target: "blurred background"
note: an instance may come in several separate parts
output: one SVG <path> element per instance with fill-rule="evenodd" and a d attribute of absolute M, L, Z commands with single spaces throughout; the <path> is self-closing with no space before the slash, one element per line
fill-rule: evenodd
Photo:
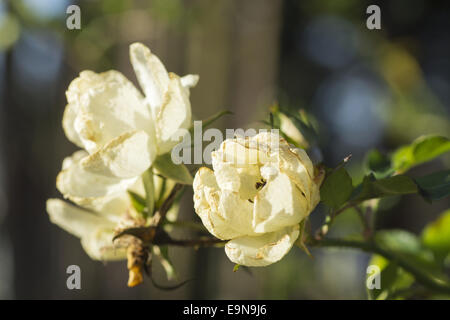
<path fill-rule="evenodd" d="M 64 136 L 61 121 L 66 102 L 64 94 L 69 83 L 80 71 L 88 69 L 99 72 L 111 69 L 118 69 L 136 84 L 128 55 L 129 44 L 136 41 L 144 42 L 159 56 L 169 70 L 181 75 L 191 73 L 200 74 L 200 82 L 191 92 L 192 108 L 196 119 L 203 119 L 223 109 L 235 112 L 217 123 L 218 128 L 251 128 L 258 120 L 267 119 L 268 108 L 274 101 L 291 110 L 305 109 L 318 121 L 325 164 L 334 166 L 350 153 L 354 155 L 348 167 L 356 183 L 360 181 L 364 172 L 363 162 L 365 153 L 372 148 L 389 151 L 422 135 L 431 133 L 450 136 L 450 9 L 446 1 L 400 0 L 381 2 L 370 1 L 296 0 L 148 0 L 0 0 L 0 299 L 78 299 L 83 298 L 118 299 L 208 299 L 350 299 L 365 298 L 365 274 L 369 255 L 360 252 L 334 249 L 312 250 L 313 260 L 295 248 L 281 262 L 262 269 L 241 270 L 233 273 L 233 266 L 221 249 L 171 249 L 170 254 L 181 279 L 195 279 L 178 290 L 167 292 L 154 288 L 149 281 L 134 289 L 126 288 L 127 274 L 125 262 L 103 263 L 90 260 L 77 239 L 49 222 L 44 203 L 48 197 L 61 197 L 54 186 L 63 158 L 77 149 Z M 430 205 L 416 195 L 386 200 L 378 218 L 378 228 L 402 228 L 417 233 L 449 205 L 448 198 Z M 335 235 L 346 235 L 360 231 L 356 215 L 348 214 L 338 217 L 331 233 Z M 80 265 L 82 289 L 69 291 L 66 286 L 66 267 L 72 264 Z M 71 3 L 81 7 L 81 30 L 68 30 L 66 9 Z M 366 9 L 372 3 L 381 7 L 381 30 L 368 30 Z M 422 175 L 449 166 L 448 157 L 414 169 L 411 175 Z M 197 219 L 192 209 L 192 193 L 187 192 L 183 200 L 181 218 L 189 220 Z M 163 269 L 155 262 L 156 281 L 167 284 Z M 320 205 L 312 215 L 314 225 L 324 220 Z"/>

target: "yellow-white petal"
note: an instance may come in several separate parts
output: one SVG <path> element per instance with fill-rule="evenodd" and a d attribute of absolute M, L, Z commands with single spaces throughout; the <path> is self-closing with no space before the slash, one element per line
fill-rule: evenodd
<path fill-rule="evenodd" d="M 106 218 L 95 214 L 86 210 L 76 207 L 60 199 L 48 199 L 46 205 L 49 216 L 52 223 L 56 224 L 63 229 L 79 238 L 87 237 L 99 228 L 114 228 L 114 223 L 110 221 Z"/>
<path fill-rule="evenodd" d="M 71 156 L 64 158 L 63 162 L 62 163 L 62 170 L 64 170 L 70 167 L 74 164 L 79 162 L 84 158 L 88 156 L 88 153 L 84 150 L 77 150 L 79 151 L 75 151 Z"/>
<path fill-rule="evenodd" d="M 78 78 L 72 81 L 66 94 L 70 105 L 76 115 L 73 126 L 83 144 L 84 148 L 90 153 L 95 152 L 115 138 L 126 132 L 134 130 L 143 130 L 147 132 L 153 141 L 155 138 L 155 131 L 150 110 L 142 96 L 132 83 L 123 76 L 120 72 L 114 71 L 110 71 L 98 74 L 91 71 L 83 71 Z"/>
<path fill-rule="evenodd" d="M 121 194 L 112 196 L 97 198 L 87 198 L 78 202 L 79 205 L 83 207 L 96 212 L 100 216 L 104 217 L 113 222 L 117 223 L 121 221 L 123 217 L 129 210 L 132 206 L 129 195 L 126 191 Z"/>
<path fill-rule="evenodd" d="M 191 124 L 191 107 L 189 97 L 189 90 L 182 86 L 180 78 L 171 72 L 169 85 L 164 97 L 164 101 L 159 110 L 156 116 L 158 147 L 158 154 L 163 154 L 170 151 L 173 147 L 181 141 L 183 137 L 180 135 L 181 129 L 188 129 Z"/>
<path fill-rule="evenodd" d="M 284 173 L 289 176 L 292 181 L 294 181 L 297 186 L 303 193 L 308 201 L 308 205 L 310 204 L 312 195 L 313 175 L 310 174 L 310 170 L 313 170 L 312 164 L 304 151 L 300 149 L 296 149 L 294 154 L 293 149 L 283 148 L 282 152 L 280 152 L 279 163 L 280 170 Z"/>
<path fill-rule="evenodd" d="M 197 172 L 193 181 L 194 197 L 194 207 L 197 214 L 201 219 L 204 225 L 210 233 L 220 239 L 231 239 L 243 235 L 235 229 L 233 225 L 229 224 L 223 215 L 219 212 L 220 198 L 220 192 L 213 171 L 208 168 L 202 167 Z"/>
<path fill-rule="evenodd" d="M 113 243 L 114 231 L 113 229 L 99 228 L 87 236 L 82 238 L 81 241 L 82 246 L 91 259 L 96 260 L 107 261 L 111 261 L 122 260 L 126 259 L 126 247 L 121 247 L 120 245 Z"/>
<path fill-rule="evenodd" d="M 74 125 L 76 117 L 76 108 L 73 104 L 68 104 L 65 109 L 63 116 L 62 125 L 67 138 L 73 143 L 78 146 L 82 148 L 84 147 L 83 143 L 77 131 L 75 130 Z"/>
<path fill-rule="evenodd" d="M 310 176 L 310 177 L 314 177 L 314 167 L 310 159 L 305 151 L 305 150 L 297 148 L 291 148 L 291 151 L 298 157 L 300 161 L 305 167 Z"/>
<path fill-rule="evenodd" d="M 238 167 L 245 167 L 249 165 L 262 164 L 269 160 L 267 154 L 263 151 L 257 149 L 255 143 L 253 143 L 251 139 L 245 138 L 238 138 L 226 140 L 222 143 L 218 151 L 213 152 L 215 153 L 219 153 L 222 158 L 223 162 L 231 163 Z"/>
<path fill-rule="evenodd" d="M 130 47 L 130 59 L 139 83 L 145 95 L 146 99 L 152 108 L 153 114 L 156 117 L 164 101 L 166 92 L 168 91 L 170 81 L 169 76 L 164 66 L 157 56 L 151 53 L 150 49 L 141 43 L 133 43 Z"/>
<path fill-rule="evenodd" d="M 236 167 L 231 163 L 221 161 L 221 157 L 218 152 L 212 152 L 212 164 L 214 172 L 215 177 L 218 185 L 221 190 L 226 190 L 230 191 L 239 192 L 240 186 L 240 180 L 239 173 Z"/>
<path fill-rule="evenodd" d="M 233 226 L 233 230 L 234 229 L 243 235 L 254 235 L 256 234 L 253 229 L 253 203 L 246 199 L 242 199 L 239 193 L 225 190 L 220 191 L 220 201 L 218 209 L 221 215 L 227 221 L 228 225 Z"/>
<path fill-rule="evenodd" d="M 308 204 L 306 199 L 293 181 L 285 173 L 279 173 L 273 180 L 267 181 L 265 185 L 258 193 L 255 197 L 254 212 L 254 217 L 253 224 L 255 232 L 260 233 L 267 232 L 271 232 L 290 225 L 298 224 L 309 214 L 308 209 Z"/>
<path fill-rule="evenodd" d="M 183 87 L 187 88 L 191 88 L 196 86 L 199 80 L 199 76 L 198 75 L 188 74 L 188 75 L 181 77 L 180 80 Z"/>
<path fill-rule="evenodd" d="M 97 174 L 109 177 L 126 178 L 132 178 L 140 175 L 149 168 L 156 156 L 156 147 L 146 132 L 141 131 L 135 132 L 127 132 L 114 139 L 98 151 L 85 158 L 81 161 L 81 165 L 84 170 Z"/>
<path fill-rule="evenodd" d="M 225 247 L 225 251 L 229 259 L 233 262 L 240 265 L 255 267 L 262 266 L 266 266 L 281 260 L 288 252 L 292 247 L 299 235 L 299 229 L 298 225 L 288 227 L 274 232 L 266 233 L 259 236 L 248 236 L 237 238 L 228 242 Z"/>
<path fill-rule="evenodd" d="M 81 159 L 75 160 L 81 153 L 77 152 L 73 157 L 70 157 L 63 162 L 65 168 L 58 174 L 56 184 L 57 188 L 65 197 L 70 199 L 76 203 L 83 206 L 89 206 L 90 203 L 95 202 L 109 201 L 109 196 L 116 196 L 123 193 L 129 188 L 135 184 L 139 177 L 135 177 L 128 179 L 124 179 L 109 177 L 93 173 L 86 170 L 80 165 Z"/>

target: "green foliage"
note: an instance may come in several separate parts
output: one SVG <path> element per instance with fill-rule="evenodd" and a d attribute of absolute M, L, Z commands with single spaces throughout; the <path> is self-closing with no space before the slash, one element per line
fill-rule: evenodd
<path fill-rule="evenodd" d="M 166 153 L 157 157 L 153 164 L 154 168 L 158 170 L 161 175 L 174 181 L 178 183 L 185 184 L 192 184 L 193 180 L 192 176 L 187 168 L 184 164 L 174 164 L 171 158 L 171 154 L 170 152 Z"/>
<path fill-rule="evenodd" d="M 423 177 L 417 178 L 415 180 L 420 190 L 421 195 L 429 202 L 442 199 L 450 195 L 450 170 L 443 171 L 437 172 Z"/>
<path fill-rule="evenodd" d="M 437 220 L 426 227 L 420 237 L 403 230 L 391 230 L 375 231 L 365 216 L 370 211 L 377 209 L 372 203 L 367 206 L 358 206 L 363 202 L 370 199 L 377 199 L 394 196 L 418 193 L 427 200 L 431 202 L 446 197 L 450 194 L 450 170 L 433 173 L 424 177 L 412 178 L 401 173 L 444 154 L 450 150 L 450 143 L 447 138 L 439 136 L 425 136 L 415 140 L 412 144 L 400 148 L 390 155 L 383 154 L 377 150 L 373 150 L 368 153 L 365 160 L 365 165 L 369 172 L 354 190 L 350 198 L 343 196 L 346 192 L 345 186 L 351 178 L 342 171 L 335 170 L 327 177 L 321 189 L 322 201 L 333 208 L 343 208 L 335 213 L 345 212 L 344 208 L 354 207 L 359 213 L 365 228 L 365 241 L 347 243 L 337 240 L 335 244 L 355 246 L 374 253 L 370 264 L 379 265 L 381 272 L 380 279 L 382 288 L 368 290 L 369 299 L 384 299 L 407 298 L 414 294 L 416 287 L 412 287 L 415 281 L 426 288 L 429 293 L 438 292 L 446 293 L 450 292 L 450 287 L 448 279 L 443 272 L 444 262 L 450 251 L 450 209 L 443 213 Z"/>
<path fill-rule="evenodd" d="M 146 194 L 146 205 L 147 209 L 146 211 L 142 211 L 144 219 L 146 219 L 150 214 L 150 217 L 153 213 L 154 208 L 155 204 L 155 198 L 154 181 L 153 177 L 152 168 L 149 168 L 142 176 L 144 187 Z"/>
<path fill-rule="evenodd" d="M 131 202 L 134 208 L 137 212 L 142 214 L 144 211 L 146 207 L 146 199 L 142 197 L 136 193 L 132 191 L 128 191 L 129 197 L 130 195 Z"/>
<path fill-rule="evenodd" d="M 374 300 L 387 298 L 393 288 L 394 283 L 397 278 L 398 272 L 398 268 L 396 263 L 389 263 L 380 273 L 380 288 L 368 289 L 367 288 L 369 299 Z"/>
<path fill-rule="evenodd" d="M 387 197 L 388 196 L 392 196 L 416 193 L 419 191 L 414 181 L 410 177 L 403 175 L 399 175 L 381 179 L 378 180 L 371 174 L 364 177 L 363 182 L 356 188 L 354 193 L 352 197 L 352 202 L 361 202 L 370 199 Z"/>
<path fill-rule="evenodd" d="M 104 1 L 101 3 L 103 11 L 108 14 L 119 14 L 129 9 L 130 7 L 130 2 L 126 0 L 107 0 L 109 1 Z"/>
<path fill-rule="evenodd" d="M 230 111 L 226 110 L 219 112 L 212 116 L 202 121 L 202 129 L 206 128 L 212 124 L 219 119 L 226 115 L 229 115 L 234 114 Z"/>
<path fill-rule="evenodd" d="M 432 251 L 425 247 L 419 237 L 409 232 L 402 230 L 385 230 L 381 231 L 378 231 L 375 236 L 375 241 L 379 247 L 394 254 L 394 258 L 402 259 L 415 268 L 436 275 L 440 273 L 441 268 L 434 258 Z"/>
<path fill-rule="evenodd" d="M 381 285 L 380 289 L 368 290 L 369 299 L 379 299 L 402 298 L 406 297 L 412 293 L 409 289 L 414 282 L 416 276 L 424 277 L 424 275 L 433 279 L 439 279 L 444 280 L 445 276 L 441 274 L 441 269 L 430 250 L 424 246 L 419 238 L 413 234 L 402 230 L 385 230 L 377 233 L 375 240 L 378 247 L 391 255 L 390 260 L 375 254 L 369 264 L 376 265 L 382 270 L 381 275 Z M 409 271 L 414 270 L 414 274 L 406 271 L 399 266 L 401 260 L 403 265 L 407 264 L 409 267 Z"/>
<path fill-rule="evenodd" d="M 410 274 L 403 270 L 396 262 L 392 262 L 378 255 L 373 255 L 369 265 L 374 265 L 379 267 L 381 271 L 380 276 L 380 283 L 381 281 L 380 289 L 367 290 L 368 295 L 369 299 L 374 300 L 379 300 L 388 299 L 394 296 L 394 294 L 402 290 L 408 289 L 414 282 L 414 277 Z"/>
<path fill-rule="evenodd" d="M 398 149 L 389 156 L 381 153 L 381 152 L 375 149 L 370 151 L 367 155 L 365 161 L 366 168 L 378 178 L 382 178 L 390 176 L 395 173 L 403 173 L 416 166 L 432 160 L 450 151 L 450 140 L 446 137 L 431 135 L 427 136 L 424 136 L 417 139 L 409 145 L 403 146 Z"/>
<path fill-rule="evenodd" d="M 391 161 L 389 157 L 374 149 L 369 152 L 366 156 L 365 163 L 366 161 L 366 166 L 368 170 L 374 173 L 375 177 L 379 178 L 383 178 L 388 176 L 392 174 L 394 170 L 391 165 Z"/>
<path fill-rule="evenodd" d="M 440 215 L 437 219 L 426 226 L 423 231 L 421 236 L 423 244 L 427 247 L 431 249 L 439 258 L 444 259 L 450 252 L 450 208 Z"/>
<path fill-rule="evenodd" d="M 271 118 L 273 123 L 265 123 L 275 128 L 279 129 L 283 137 L 290 143 L 300 148 L 309 148 L 312 146 L 317 144 L 318 138 L 317 133 L 308 116 L 304 110 L 300 110 L 296 115 L 283 109 L 281 111 L 279 106 L 275 104 L 271 108 Z"/>
<path fill-rule="evenodd" d="M 392 166 L 395 171 L 404 172 L 415 166 L 431 160 L 445 153 L 450 151 L 450 141 L 447 137 L 429 135 L 431 136 L 424 136 L 417 139 L 411 144 L 400 148 L 392 154 Z"/>
<path fill-rule="evenodd" d="M 15 44 L 15 42 L 19 39 L 20 33 L 20 26 L 19 21 L 15 15 L 11 14 L 2 14 L 2 17 L 0 17 L 0 51 L 6 50 Z"/>
<path fill-rule="evenodd" d="M 336 209 L 342 206 L 350 197 L 352 193 L 353 189 L 352 180 L 345 168 L 342 167 L 332 172 L 325 179 L 322 185 L 320 191 L 321 200 L 328 206 L 332 208 Z"/>
<path fill-rule="evenodd" d="M 208 118 L 201 121 L 202 130 L 206 128 L 224 116 L 233 114 L 231 111 L 225 110 L 217 113 Z M 189 130 L 190 134 L 193 135 L 194 131 L 194 127 L 192 126 Z"/>
<path fill-rule="evenodd" d="M 177 278 L 177 274 L 172 262 L 171 261 L 169 257 L 169 250 L 168 246 L 153 246 L 153 253 L 158 257 L 160 262 L 164 269 L 168 280 L 173 280 Z"/>

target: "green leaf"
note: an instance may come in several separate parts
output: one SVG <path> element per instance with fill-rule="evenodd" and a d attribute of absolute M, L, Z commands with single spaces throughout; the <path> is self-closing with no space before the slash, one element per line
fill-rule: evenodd
<path fill-rule="evenodd" d="M 424 136 L 417 139 L 410 145 L 404 146 L 398 149 L 392 156 L 393 169 L 399 172 L 404 172 L 415 166 L 431 160 L 445 153 L 450 151 L 450 141 L 447 137 L 430 135 L 431 136 Z"/>
<path fill-rule="evenodd" d="M 421 237 L 423 242 L 425 246 L 429 248 L 437 254 L 442 259 L 450 253 L 450 208 L 444 212 L 434 221 L 426 226 L 423 231 Z"/>
<path fill-rule="evenodd" d="M 440 266 L 436 261 L 432 252 L 422 244 L 422 241 L 415 235 L 409 232 L 402 230 L 384 230 L 376 233 L 375 240 L 380 247 L 393 253 L 395 257 L 401 258 L 418 269 L 421 269 L 437 277 L 442 276 L 440 273 Z"/>
<path fill-rule="evenodd" d="M 442 171 L 418 178 L 414 178 L 416 182 L 419 187 L 421 195 L 428 201 L 433 201 L 442 199 L 450 195 L 450 170 L 445 170 L 447 171 Z"/>
<path fill-rule="evenodd" d="M 177 278 L 177 274 L 173 265 L 169 257 L 168 248 L 168 246 L 153 246 L 153 253 L 159 258 L 160 262 L 164 269 L 168 280 L 173 280 Z"/>
<path fill-rule="evenodd" d="M 144 219 L 148 217 L 148 215 L 153 215 L 154 208 L 155 202 L 155 194 L 153 177 L 152 168 L 149 168 L 142 176 L 144 187 L 146 194 L 146 203 L 147 211 L 143 211 L 144 215 Z"/>
<path fill-rule="evenodd" d="M 408 264 L 410 270 L 416 270 L 411 276 L 421 275 L 433 280 L 437 283 L 448 283 L 448 278 L 442 271 L 442 267 L 439 260 L 438 260 L 430 249 L 424 246 L 420 238 L 409 232 L 402 230 L 387 230 L 383 231 L 379 231 L 375 236 L 375 241 L 380 248 L 387 252 L 391 252 L 392 258 L 389 259 L 392 262 L 401 261 L 403 265 Z"/>
<path fill-rule="evenodd" d="M 375 198 L 380 198 L 390 196 L 418 193 L 418 188 L 413 179 L 407 176 L 403 175 L 398 175 L 382 179 L 376 180 L 374 176 L 371 174 L 364 178 L 362 183 L 355 189 L 354 195 L 352 201 L 359 202 Z"/>
<path fill-rule="evenodd" d="M 312 146 L 316 145 L 318 140 L 318 136 L 306 113 L 302 108 L 297 115 L 292 113 L 287 109 L 279 107 L 277 103 L 270 107 L 271 122 L 264 121 L 263 123 L 275 128 L 279 129 L 284 138 L 290 143 L 296 146 L 296 147 L 308 149 Z"/>
<path fill-rule="evenodd" d="M 136 211 L 140 213 L 143 213 L 146 207 L 146 199 L 142 197 L 136 193 L 132 191 L 128 191 L 129 197 L 130 195 L 131 202 Z"/>
<path fill-rule="evenodd" d="M 367 169 L 374 173 L 377 178 L 383 178 L 391 175 L 394 171 L 391 166 L 391 161 L 388 156 L 385 155 L 376 149 L 369 152 L 366 156 L 365 162 Z"/>
<path fill-rule="evenodd" d="M 391 262 L 383 257 L 375 254 L 372 257 L 368 265 L 375 265 L 379 267 L 381 271 L 380 278 L 381 284 L 380 289 L 367 290 L 368 295 L 370 299 L 390 299 L 392 294 L 398 291 L 408 289 L 414 282 L 414 277 L 409 273 L 405 271 L 400 267 L 399 268 L 396 262 Z"/>
<path fill-rule="evenodd" d="M 206 128 L 207 127 L 222 117 L 226 115 L 229 115 L 234 114 L 230 111 L 226 110 L 219 112 L 204 120 L 202 120 L 202 129 Z M 194 127 L 191 127 L 189 131 L 190 131 L 191 135 L 194 131 Z"/>
<path fill-rule="evenodd" d="M 345 169 L 342 167 L 332 172 L 329 176 L 327 176 L 321 187 L 320 192 L 321 200 L 328 206 L 335 209 L 343 205 L 350 197 L 352 193 L 353 189 L 352 180 L 350 176 Z"/>
<path fill-rule="evenodd" d="M 157 176 L 156 179 L 162 179 L 157 181 L 155 190 L 158 195 L 156 201 L 156 205 L 155 203 L 156 208 L 159 208 L 164 201 L 167 187 L 167 180 L 166 178 Z"/>
<path fill-rule="evenodd" d="M 241 265 L 239 264 L 235 264 L 233 268 L 233 272 L 237 272 Z"/>
<path fill-rule="evenodd" d="M 159 171 L 159 173 L 163 176 L 181 184 L 192 184 L 193 180 L 192 176 L 187 168 L 183 163 L 178 165 L 173 163 L 171 158 L 171 154 L 169 151 L 168 153 L 158 156 L 152 165 Z"/>
<path fill-rule="evenodd" d="M 380 288 L 369 289 L 367 288 L 368 295 L 370 300 L 380 300 L 388 298 L 390 293 L 391 292 L 397 278 L 399 269 L 396 263 L 388 263 L 381 271 L 379 276 L 380 278 Z"/>

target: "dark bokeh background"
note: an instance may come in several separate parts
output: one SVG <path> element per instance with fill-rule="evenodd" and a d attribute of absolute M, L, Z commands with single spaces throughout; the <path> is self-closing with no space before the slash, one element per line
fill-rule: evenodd
<path fill-rule="evenodd" d="M 314 0 L 220 0 L 215 1 L 199 0 L 85 0 L 1 0 L 0 8 L 0 298 L 152 298 L 267 298 L 282 299 L 365 298 L 365 270 L 369 256 L 359 252 L 335 250 L 314 250 L 314 261 L 294 248 L 283 261 L 266 268 L 234 272 L 222 249 L 175 249 L 170 252 L 181 279 L 194 278 L 189 284 L 173 292 L 158 291 L 148 283 L 133 289 L 127 288 L 125 262 L 103 264 L 89 259 L 76 239 L 49 222 L 45 209 L 45 199 L 59 196 L 55 187 L 55 179 L 63 158 L 77 149 L 64 137 L 61 122 L 65 101 L 64 92 L 72 79 L 82 70 L 89 69 L 99 72 L 114 68 L 136 83 L 128 57 L 128 45 L 136 40 L 147 44 L 164 62 L 168 69 L 179 74 L 198 73 L 201 81 L 191 92 L 193 111 L 196 118 L 202 119 L 222 109 L 230 109 L 236 114 L 221 121 L 219 128 L 248 128 L 267 116 L 267 109 L 276 99 L 284 107 L 294 110 L 304 108 L 318 120 L 326 164 L 333 166 L 349 153 L 354 154 L 349 168 L 357 183 L 362 178 L 364 153 L 374 147 L 388 151 L 423 134 L 434 133 L 448 136 L 450 128 L 450 10 L 445 1 L 395 0 L 389 2 Z M 429 205 L 416 196 L 387 200 L 378 218 L 378 228 L 403 228 L 418 233 L 424 225 L 449 206 L 448 199 Z M 82 289 L 71 291 L 66 288 L 66 266 L 78 264 L 82 271 Z M 333 234 L 350 234 L 359 231 L 356 218 L 349 214 L 338 217 Z M 382 30 L 366 29 L 366 6 L 375 3 L 381 6 Z M 66 9 L 69 4 L 78 4 L 81 9 L 81 30 L 68 30 L 65 25 Z M 448 166 L 448 157 L 415 169 L 412 174 L 419 175 Z M 196 219 L 192 210 L 191 194 L 187 193 L 183 202 L 181 215 L 185 219 Z M 312 215 L 315 224 L 323 218 L 320 206 Z M 162 268 L 155 266 L 158 282 L 165 282 Z"/>

